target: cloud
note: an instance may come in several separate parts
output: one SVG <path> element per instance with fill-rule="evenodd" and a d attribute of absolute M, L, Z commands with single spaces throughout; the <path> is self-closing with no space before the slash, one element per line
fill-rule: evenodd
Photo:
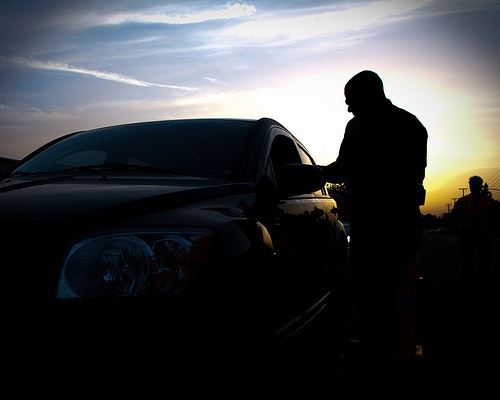
<path fill-rule="evenodd" d="M 223 37 L 241 42 L 285 43 L 322 37 L 331 37 L 338 34 L 358 32 L 371 26 L 411 12 L 429 4 L 432 0 L 415 1 L 411 0 L 385 0 L 374 2 L 370 2 L 345 9 L 322 8 L 317 10 L 312 10 L 306 15 L 300 14 L 280 16 L 272 14 L 257 18 L 223 29 L 220 33 Z"/>
<path fill-rule="evenodd" d="M 127 76 L 112 72 L 87 69 L 71 66 L 71 65 L 59 62 L 30 60 L 30 59 L 17 58 L 12 61 L 16 64 L 26 67 L 39 70 L 44 70 L 68 72 L 78 74 L 90 76 L 100 79 L 107 80 L 130 85 L 144 87 L 155 87 L 172 89 L 186 91 L 192 91 L 197 90 L 197 88 L 191 87 L 156 83 L 140 80 Z"/>
<path fill-rule="evenodd" d="M 441 0 L 433 2 L 432 6 L 427 9 L 423 16 L 430 17 L 451 14 L 466 13 L 480 11 L 494 11 L 500 8 L 498 1 L 492 0 L 459 1 L 453 0 Z"/>
<path fill-rule="evenodd" d="M 204 77 L 202 78 L 216 85 L 219 85 L 228 86 L 228 84 L 223 82 L 220 80 L 216 78 L 208 77 Z"/>
<path fill-rule="evenodd" d="M 108 25 L 114 25 L 131 22 L 138 23 L 173 24 L 191 24 L 214 20 L 231 19 L 250 16 L 256 13 L 256 7 L 245 3 L 236 3 L 234 4 L 228 4 L 222 8 L 215 8 L 182 14 L 169 14 L 163 10 L 157 8 L 136 12 L 118 13 L 105 16 L 100 19 L 101 24 Z"/>
<path fill-rule="evenodd" d="M 57 109 L 45 110 L 35 107 L 22 107 L 5 104 L 0 104 L 0 115 L 2 122 L 2 128 L 17 126 L 22 123 L 27 122 L 56 121 L 66 121 L 75 119 L 77 115 L 73 112 Z"/>

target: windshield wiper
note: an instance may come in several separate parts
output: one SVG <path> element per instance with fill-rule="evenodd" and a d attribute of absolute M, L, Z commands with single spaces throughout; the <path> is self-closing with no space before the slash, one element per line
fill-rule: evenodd
<path fill-rule="evenodd" d="M 95 171 L 99 172 L 104 171 L 126 171 L 149 172 L 153 172 L 172 175 L 183 175 L 180 172 L 159 167 L 144 165 L 131 164 L 116 162 L 109 162 L 107 163 L 85 165 L 72 167 L 51 171 L 46 171 L 28 172 L 18 171 L 10 175 L 13 176 L 35 175 L 48 174 L 58 174 L 86 172 L 90 172 Z"/>

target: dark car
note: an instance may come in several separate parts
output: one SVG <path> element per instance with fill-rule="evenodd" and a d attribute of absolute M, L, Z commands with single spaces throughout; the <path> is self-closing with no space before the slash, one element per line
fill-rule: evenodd
<path fill-rule="evenodd" d="M 336 204 L 324 188 L 325 178 L 303 145 L 282 125 L 271 119 L 257 120 L 215 119 L 176 120 L 128 124 L 73 133 L 52 141 L 24 159 L 0 185 L 0 225 L 5 233 L 0 256 L 12 272 L 16 298 L 25 305 L 47 305 L 59 323 L 67 324 L 70 318 L 90 335 L 102 330 L 105 325 L 152 324 L 166 330 L 183 324 L 174 315 L 184 317 L 182 322 L 202 320 L 196 327 L 200 335 L 212 330 L 219 335 L 270 338 L 279 341 L 289 339 L 325 308 L 330 296 L 336 267 L 346 256 L 346 238 L 342 223 L 338 220 Z"/>

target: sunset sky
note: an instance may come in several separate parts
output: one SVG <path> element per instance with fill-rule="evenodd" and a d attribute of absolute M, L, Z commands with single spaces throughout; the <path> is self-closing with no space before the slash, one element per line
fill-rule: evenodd
<path fill-rule="evenodd" d="M 415 114 L 428 129 L 427 203 L 423 212 L 443 213 L 451 199 L 460 195 L 458 186 L 467 186 L 467 177 L 475 173 L 481 174 L 494 188 L 500 188 L 500 1 L 403 0 L 373 1 L 258 0 L 245 2 L 205 1 L 34 1 L 21 0 L 0 5 L 0 156 L 21 158 L 48 140 L 73 131 L 115 124 L 150 120 L 205 117 L 273 118 L 279 121 L 306 145 L 319 165 L 335 161 L 349 114 L 344 103 L 343 88 L 349 77 L 368 68 L 379 73 L 384 82 L 387 96 L 397 105 Z M 494 191 L 496 198 L 500 200 L 500 191 Z M 372 194 L 378 188 L 366 188 Z"/>

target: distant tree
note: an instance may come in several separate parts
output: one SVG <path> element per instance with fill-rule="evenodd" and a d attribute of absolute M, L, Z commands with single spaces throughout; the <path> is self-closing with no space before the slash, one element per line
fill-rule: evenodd
<path fill-rule="evenodd" d="M 428 214 L 423 215 L 421 220 L 422 222 L 422 227 L 425 229 L 435 229 L 440 227 L 442 221 L 436 216 L 430 213 L 426 213 Z"/>
<path fill-rule="evenodd" d="M 485 194 L 485 195 L 489 197 L 488 198 L 492 199 L 492 194 L 490 190 L 489 191 L 489 186 L 486 182 L 483 186 L 483 187 L 481 192 Z"/>

